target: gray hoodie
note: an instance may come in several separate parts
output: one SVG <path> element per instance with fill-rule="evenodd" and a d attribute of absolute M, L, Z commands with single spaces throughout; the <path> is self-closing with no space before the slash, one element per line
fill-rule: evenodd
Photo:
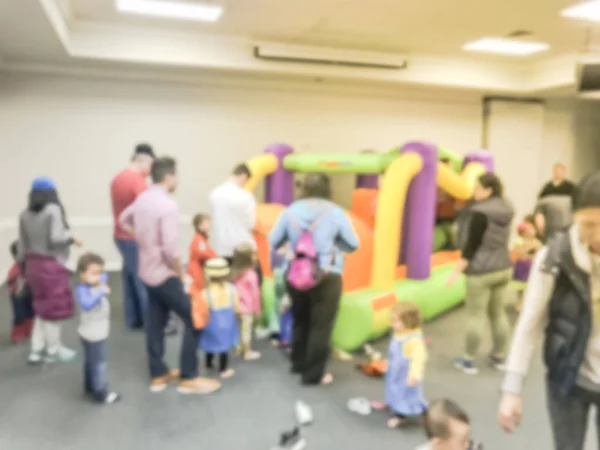
<path fill-rule="evenodd" d="M 37 213 L 27 210 L 22 213 L 19 219 L 19 230 L 18 261 L 22 262 L 26 254 L 33 254 L 53 257 L 58 261 L 65 264 L 69 257 L 69 247 L 73 242 L 73 238 L 70 230 L 65 226 L 61 209 L 57 204 L 50 203 Z"/>

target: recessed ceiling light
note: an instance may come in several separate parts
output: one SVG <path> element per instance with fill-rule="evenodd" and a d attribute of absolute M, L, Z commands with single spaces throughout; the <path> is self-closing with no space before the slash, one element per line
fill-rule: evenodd
<path fill-rule="evenodd" d="M 210 22 L 215 22 L 219 20 L 223 12 L 223 7 L 219 5 L 202 4 L 160 0 L 116 0 L 117 8 L 120 12 L 183 20 Z"/>
<path fill-rule="evenodd" d="M 588 1 L 590 2 L 581 3 L 565 9 L 561 11 L 561 15 L 565 17 L 576 19 L 592 21 L 600 21 L 600 0 Z"/>
<path fill-rule="evenodd" d="M 486 37 L 478 40 L 467 43 L 463 46 L 463 50 L 473 52 L 491 53 L 498 54 L 518 56 L 525 56 L 548 50 L 550 47 L 547 43 L 513 39 L 503 38 Z"/>

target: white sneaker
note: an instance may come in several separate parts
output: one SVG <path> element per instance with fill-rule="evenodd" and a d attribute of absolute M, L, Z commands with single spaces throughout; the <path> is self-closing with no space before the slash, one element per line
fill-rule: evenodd
<path fill-rule="evenodd" d="M 360 397 L 358 398 L 353 398 L 348 401 L 347 405 L 349 410 L 358 414 L 365 416 L 370 414 L 372 410 L 370 402 L 367 398 Z"/>
<path fill-rule="evenodd" d="M 47 364 L 51 364 L 57 362 L 64 362 L 62 363 L 70 362 L 74 360 L 77 354 L 75 350 L 70 349 L 66 347 L 62 347 L 57 350 L 51 353 L 47 353 L 43 360 Z"/>
<path fill-rule="evenodd" d="M 313 417 L 312 410 L 309 405 L 302 401 L 297 401 L 295 408 L 296 418 L 299 425 L 305 426 L 311 424 L 313 421 Z"/>
<path fill-rule="evenodd" d="M 41 352 L 30 352 L 30 353 L 27 360 L 28 364 L 36 365 L 42 363 L 43 358 Z"/>
<path fill-rule="evenodd" d="M 61 347 L 58 351 L 57 353 L 57 357 L 60 362 L 68 362 L 72 361 L 76 358 L 77 352 L 74 350 L 66 347 Z"/>
<path fill-rule="evenodd" d="M 121 399 L 121 395 L 115 392 L 109 392 L 104 400 L 105 405 L 106 404 L 112 404 L 117 402 Z"/>

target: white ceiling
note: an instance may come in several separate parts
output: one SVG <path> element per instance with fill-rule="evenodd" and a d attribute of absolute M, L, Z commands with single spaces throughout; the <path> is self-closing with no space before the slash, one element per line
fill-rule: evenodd
<path fill-rule="evenodd" d="M 224 2 L 225 12 L 219 23 L 205 25 L 175 21 L 142 18 L 117 13 L 113 0 L 70 0 L 75 19 L 135 26 L 143 26 L 192 32 L 250 36 L 256 38 L 308 44 L 374 50 L 389 50 L 416 53 L 443 54 L 460 54 L 462 44 L 483 36 L 504 36 L 516 30 L 527 30 L 533 32 L 532 39 L 550 42 L 553 54 L 581 50 L 589 24 L 565 19 L 559 16 L 559 10 L 576 2 L 569 0 L 422 0 L 416 1 L 382 0 L 228 0 Z"/>
<path fill-rule="evenodd" d="M 586 44 L 600 42 L 600 30 L 594 32 L 590 24 L 561 18 L 558 11 L 578 0 L 209 0 L 225 4 L 225 13 L 217 24 L 206 24 L 149 18 L 116 13 L 115 0 L 0 0 L 0 63 L 4 60 L 4 69 L 11 64 L 50 62 L 59 65 L 89 67 L 93 65 L 134 71 L 137 64 L 153 70 L 161 77 L 169 70 L 187 74 L 210 69 L 229 72 L 327 78 L 375 83 L 402 84 L 478 90 L 482 92 L 530 95 L 552 92 L 574 92 L 575 64 Z M 359 50 L 400 52 L 408 55 L 408 69 L 394 72 L 265 62 L 253 59 L 252 48 L 257 40 Z M 465 42 L 485 36 L 504 36 L 516 30 L 532 31 L 531 39 L 549 42 L 552 50 L 533 57 L 517 58 L 463 53 L 460 48 Z"/>

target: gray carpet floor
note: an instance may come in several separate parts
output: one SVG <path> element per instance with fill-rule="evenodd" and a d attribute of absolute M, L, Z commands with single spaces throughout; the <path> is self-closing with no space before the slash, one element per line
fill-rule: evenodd
<path fill-rule="evenodd" d="M 387 416 L 383 411 L 364 417 L 351 414 L 346 407 L 347 400 L 355 396 L 382 399 L 384 381 L 367 378 L 356 371 L 351 363 L 333 361 L 331 368 L 337 380 L 334 385 L 321 388 L 303 388 L 289 372 L 285 357 L 265 342 L 257 344 L 264 356 L 261 361 L 249 363 L 234 362 L 237 373 L 221 391 L 210 397 L 180 396 L 173 387 L 160 394 L 151 394 L 147 388 L 147 375 L 143 333 L 124 330 L 120 295 L 113 294 L 113 328 L 109 343 L 108 373 L 112 387 L 124 395 L 121 403 L 108 406 L 93 405 L 82 396 L 82 372 L 80 356 L 75 362 L 49 367 L 30 367 L 26 365 L 27 345 L 11 346 L 8 342 L 10 311 L 8 300 L 0 303 L 0 449 L 29 450 L 163 449 L 268 450 L 276 443 L 279 433 L 294 425 L 293 406 L 298 398 L 313 406 L 315 423 L 304 430 L 309 450 L 413 449 L 425 439 L 419 428 L 397 431 L 386 430 Z M 543 372 L 537 356 L 525 393 L 525 419 L 522 428 L 514 435 L 508 436 L 497 427 L 495 418 L 501 374 L 485 367 L 477 377 L 469 377 L 455 371 L 451 365 L 452 357 L 461 352 L 465 313 L 459 309 L 427 325 L 426 332 L 432 339 L 425 389 L 429 398 L 448 396 L 460 402 L 472 416 L 475 438 L 484 442 L 486 450 L 523 449 L 552 449 L 544 402 Z M 78 349 L 75 321 L 70 321 L 65 328 L 64 342 Z M 168 339 L 168 360 L 174 365 L 178 357 L 179 337 Z M 595 430 L 591 430 L 586 450 L 595 449 Z M 117 275 L 112 277 L 113 293 L 119 293 L 120 285 Z M 384 340 L 376 344 L 383 350 L 387 344 Z"/>

